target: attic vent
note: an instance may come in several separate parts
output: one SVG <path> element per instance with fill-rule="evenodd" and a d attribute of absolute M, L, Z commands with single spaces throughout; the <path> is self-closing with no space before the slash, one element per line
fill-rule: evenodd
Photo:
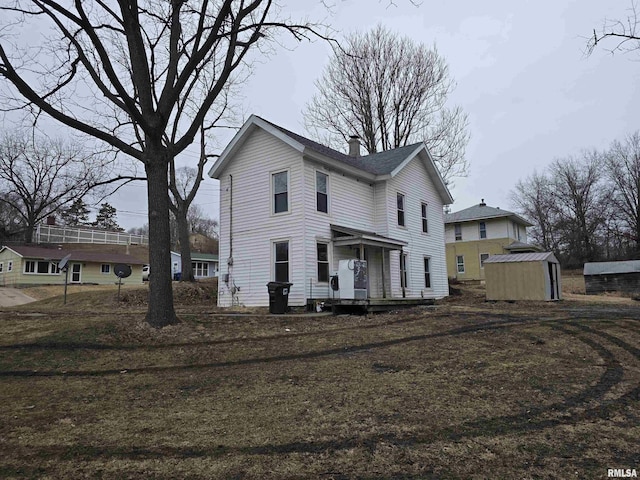
<path fill-rule="evenodd" d="M 482 207 L 486 206 L 486 204 L 484 200 L 485 199 L 481 199 L 481 204 L 480 202 L 479 206 Z"/>
<path fill-rule="evenodd" d="M 351 135 L 348 141 L 349 151 L 349 156 L 354 157 L 360 157 L 360 138 L 359 136 L 354 134 L 355 135 Z"/>

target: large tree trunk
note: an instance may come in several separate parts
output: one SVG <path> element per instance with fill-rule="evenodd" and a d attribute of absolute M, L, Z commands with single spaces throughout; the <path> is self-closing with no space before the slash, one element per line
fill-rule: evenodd
<path fill-rule="evenodd" d="M 179 322 L 174 310 L 172 287 L 171 268 L 168 181 L 168 163 L 159 157 L 166 157 L 167 153 L 158 148 L 154 151 L 148 152 L 150 161 L 146 162 L 145 169 L 147 177 L 148 199 L 150 277 L 149 286 L 149 301 L 146 319 L 151 326 L 159 328 Z"/>
<path fill-rule="evenodd" d="M 178 235 L 180 247 L 181 261 L 182 266 L 181 275 L 181 281 L 186 281 L 191 282 L 195 281 L 192 265 L 189 229 L 186 212 L 184 210 L 184 206 L 178 209 L 176 216 L 176 221 L 178 228 Z"/>

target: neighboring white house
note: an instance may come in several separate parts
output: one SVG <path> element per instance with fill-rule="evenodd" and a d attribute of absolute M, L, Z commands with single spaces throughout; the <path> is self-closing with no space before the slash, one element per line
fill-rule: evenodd
<path fill-rule="evenodd" d="M 359 156 L 359 140 L 353 137 L 349 143 L 349 154 L 341 153 L 277 126 L 257 116 L 251 116 L 226 148 L 209 172 L 210 176 L 220 180 L 220 276 L 218 302 L 220 306 L 240 305 L 262 306 L 269 305 L 268 281 L 290 281 L 289 305 L 304 306 L 312 299 L 331 299 L 337 294 L 330 288 L 330 276 L 340 268 L 340 260 L 364 258 L 368 266 L 366 292 L 369 298 L 440 298 L 448 295 L 444 234 L 443 205 L 452 203 L 452 198 L 424 144 L 420 143 L 366 156 Z"/>
<path fill-rule="evenodd" d="M 201 279 L 216 277 L 219 269 L 218 254 L 191 252 L 191 256 L 194 278 Z M 176 274 L 182 272 L 182 267 L 181 254 L 177 252 L 171 251 L 172 275 L 175 279 Z"/>

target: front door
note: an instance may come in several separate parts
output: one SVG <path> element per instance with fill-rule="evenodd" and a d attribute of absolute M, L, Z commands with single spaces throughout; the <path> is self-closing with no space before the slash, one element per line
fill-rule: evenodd
<path fill-rule="evenodd" d="M 71 283 L 81 283 L 81 270 L 82 264 L 78 263 L 73 263 L 71 266 Z"/>

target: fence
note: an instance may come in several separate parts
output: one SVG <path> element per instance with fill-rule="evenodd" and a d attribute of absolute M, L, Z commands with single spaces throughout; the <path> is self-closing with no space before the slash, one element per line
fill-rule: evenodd
<path fill-rule="evenodd" d="M 148 236 L 132 234 L 124 232 L 117 232 L 94 230 L 86 228 L 43 225 L 37 227 L 35 238 L 36 243 L 93 243 L 97 244 L 144 245 L 148 245 Z"/>

